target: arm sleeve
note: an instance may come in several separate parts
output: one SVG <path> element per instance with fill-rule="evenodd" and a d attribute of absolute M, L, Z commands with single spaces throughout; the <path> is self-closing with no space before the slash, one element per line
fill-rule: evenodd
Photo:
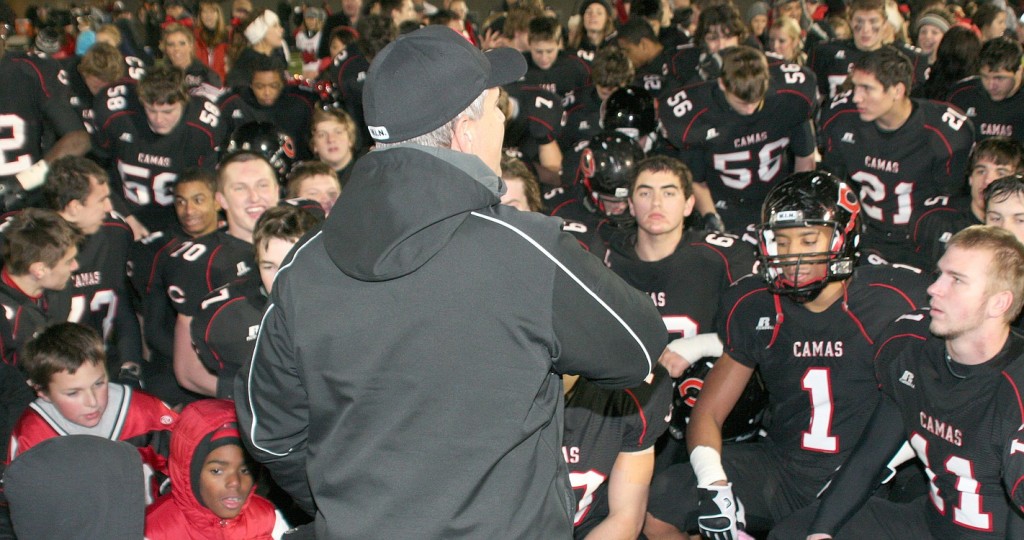
<path fill-rule="evenodd" d="M 598 385 L 610 388 L 623 388 L 638 385 L 650 372 L 667 343 L 667 330 L 657 310 L 649 298 L 629 285 L 602 264 L 600 260 L 582 249 L 574 237 L 562 232 L 558 239 L 558 267 L 555 272 L 552 309 L 554 336 L 557 347 L 553 361 L 555 372 L 582 375 Z"/>
<path fill-rule="evenodd" d="M 291 336 L 281 309 L 272 303 L 265 312 L 253 358 L 247 366 L 241 369 L 235 381 L 235 402 L 244 444 L 251 455 L 268 468 L 274 479 L 295 501 L 302 510 L 311 515 L 316 511 L 306 476 L 306 451 L 309 422 L 307 396 L 292 358 Z"/>
<path fill-rule="evenodd" d="M 885 466 L 902 444 L 905 438 L 899 407 L 894 400 L 883 394 L 864 432 L 847 460 L 826 489 L 822 497 L 822 502 L 807 534 L 823 533 L 834 535 L 857 511 L 872 494 L 888 471 Z"/>

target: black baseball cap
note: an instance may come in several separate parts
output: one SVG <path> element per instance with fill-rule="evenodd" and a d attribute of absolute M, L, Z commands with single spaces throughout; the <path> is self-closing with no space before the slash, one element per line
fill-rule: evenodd
<path fill-rule="evenodd" d="M 381 50 L 370 65 L 363 90 L 363 107 L 365 120 L 371 136 L 378 142 L 395 143 L 428 133 L 452 120 L 487 89 L 517 81 L 525 74 L 527 66 L 523 54 L 508 47 L 482 52 L 460 34 L 445 26 L 431 25 L 401 36 Z"/>

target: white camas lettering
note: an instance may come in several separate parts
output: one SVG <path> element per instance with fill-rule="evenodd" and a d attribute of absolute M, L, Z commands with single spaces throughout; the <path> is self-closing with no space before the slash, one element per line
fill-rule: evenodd
<path fill-rule="evenodd" d="M 933 434 L 959 447 L 962 446 L 962 431 L 945 422 L 936 419 L 924 412 L 919 413 L 921 427 Z"/>
<path fill-rule="evenodd" d="M 578 463 L 580 459 L 580 448 L 575 446 L 569 447 L 563 446 L 562 449 L 564 458 L 567 464 L 571 464 Z"/>
<path fill-rule="evenodd" d="M 767 131 L 753 134 L 747 135 L 734 139 L 734 147 L 739 148 L 753 144 L 758 144 L 767 141 L 768 137 Z"/>
<path fill-rule="evenodd" d="M 980 131 L 982 135 L 991 136 L 1004 136 L 1013 137 L 1013 130 L 1012 125 L 984 123 L 980 123 Z"/>
<path fill-rule="evenodd" d="M 865 156 L 865 166 L 869 168 L 891 173 L 899 173 L 899 162 L 879 158 L 870 156 Z"/>
<path fill-rule="evenodd" d="M 137 159 L 138 162 L 143 164 L 154 165 L 167 168 L 171 166 L 171 160 L 169 157 L 163 156 L 152 155 L 144 153 L 139 153 Z"/>
<path fill-rule="evenodd" d="M 649 294 L 655 306 L 660 307 L 664 307 L 666 304 L 666 297 L 665 292 L 650 292 Z"/>
<path fill-rule="evenodd" d="M 820 357 L 837 358 L 843 356 L 843 341 L 797 341 L 793 343 L 793 355 L 796 357 Z"/>

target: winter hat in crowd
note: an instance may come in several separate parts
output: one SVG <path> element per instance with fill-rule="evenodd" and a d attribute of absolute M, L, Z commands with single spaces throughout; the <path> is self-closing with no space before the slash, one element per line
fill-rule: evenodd
<path fill-rule="evenodd" d="M 593 4 L 598 4 L 602 5 L 605 9 L 609 16 L 614 18 L 615 14 L 615 11 L 613 11 L 610 4 L 605 0 L 584 0 L 580 7 L 579 12 L 582 16 L 589 6 Z"/>
<path fill-rule="evenodd" d="M 757 1 L 752 3 L 748 9 L 746 19 L 745 19 L 748 23 L 758 16 L 761 15 L 767 16 L 769 11 L 767 3 L 763 1 Z"/>
<path fill-rule="evenodd" d="M 949 30 L 950 26 L 949 21 L 939 15 L 932 13 L 926 13 L 917 20 L 914 27 L 914 34 L 916 35 L 923 26 L 929 25 L 938 28 L 943 34 Z"/>
<path fill-rule="evenodd" d="M 279 18 L 272 10 L 265 10 L 246 27 L 244 34 L 250 44 L 254 45 L 262 41 L 271 27 L 280 24 Z"/>

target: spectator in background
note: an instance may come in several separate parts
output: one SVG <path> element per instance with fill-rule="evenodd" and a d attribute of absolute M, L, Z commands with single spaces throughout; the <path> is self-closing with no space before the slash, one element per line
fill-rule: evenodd
<path fill-rule="evenodd" d="M 1006 11 L 993 3 L 983 3 L 977 9 L 972 16 L 972 21 L 980 30 L 982 34 L 982 41 L 984 42 L 1005 35 L 1007 28 L 1007 15 Z"/>
<path fill-rule="evenodd" d="M 952 16 L 943 8 L 933 8 L 923 12 L 914 24 L 915 45 L 928 55 L 928 64 L 934 64 L 936 60 L 939 46 L 945 33 L 956 23 Z"/>
<path fill-rule="evenodd" d="M 164 27 L 163 37 L 161 43 L 161 48 L 167 61 L 174 67 L 184 72 L 185 76 L 184 81 L 189 92 L 195 95 L 196 89 L 205 85 L 214 89 L 219 89 L 222 85 L 222 79 L 214 70 L 200 61 L 195 55 L 194 38 L 193 31 L 180 24 L 173 23 Z"/>
<path fill-rule="evenodd" d="M 171 24 L 176 23 L 180 24 L 189 28 L 193 28 L 193 23 L 192 14 L 186 9 L 182 0 L 165 0 L 164 3 L 165 18 L 160 27 L 164 28 Z"/>
<path fill-rule="evenodd" d="M 578 16 L 571 17 L 569 25 L 568 50 L 584 61 L 589 63 L 593 61 L 598 49 L 605 45 L 609 37 L 615 32 L 614 17 L 611 7 L 606 0 L 585 0 L 580 7 Z"/>
<path fill-rule="evenodd" d="M 219 75 L 222 81 L 226 79 L 227 69 L 227 57 L 229 45 L 228 29 L 219 3 L 211 0 L 199 2 L 199 24 L 194 26 L 195 55 L 203 64 L 212 69 Z"/>
<path fill-rule="evenodd" d="M 768 19 L 768 5 L 762 1 L 756 1 L 748 8 L 747 12 L 746 21 L 750 29 L 750 34 L 760 42 L 763 49 L 767 49 L 769 42 Z"/>
<path fill-rule="evenodd" d="M 936 100 L 946 100 L 951 89 L 960 82 L 978 74 L 980 57 L 981 41 L 976 31 L 964 25 L 957 25 L 950 28 L 943 36 L 936 53 L 936 58 L 930 69 L 928 79 L 923 84 L 912 91 L 912 97 L 924 98 Z"/>
<path fill-rule="evenodd" d="M 279 17 L 272 10 L 265 10 L 248 19 L 241 27 L 243 39 L 236 35 L 233 39 L 230 66 L 225 86 L 229 88 L 234 88 L 250 85 L 253 67 L 260 57 L 267 57 L 274 56 L 280 58 L 287 66 L 287 60 L 282 48 L 284 41 L 284 29 L 281 25 Z"/>
<path fill-rule="evenodd" d="M 772 24 L 769 33 L 769 50 L 781 56 L 786 62 L 805 65 L 807 56 L 803 49 L 803 41 L 799 24 L 796 20 L 786 16 L 776 19 Z"/>

